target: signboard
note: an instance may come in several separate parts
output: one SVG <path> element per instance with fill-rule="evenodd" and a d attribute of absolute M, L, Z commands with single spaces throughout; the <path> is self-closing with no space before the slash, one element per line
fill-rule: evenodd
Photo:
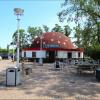
<path fill-rule="evenodd" d="M 46 48 L 60 48 L 60 45 L 56 44 L 44 44 L 43 47 Z"/>

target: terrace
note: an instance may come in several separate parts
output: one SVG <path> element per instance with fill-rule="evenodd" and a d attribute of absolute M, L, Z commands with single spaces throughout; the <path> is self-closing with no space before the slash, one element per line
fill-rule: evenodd
<path fill-rule="evenodd" d="M 5 61 L 0 61 L 0 99 L 37 99 L 42 100 L 40 99 L 48 100 L 52 99 L 57 100 L 78 99 L 99 99 L 100 97 L 100 82 L 97 81 L 94 74 L 92 73 L 86 73 L 86 72 L 79 75 L 74 67 L 75 66 L 69 65 L 64 66 L 62 70 L 54 70 L 53 64 L 45 64 L 42 66 L 38 66 L 38 64 L 36 63 L 24 64 L 27 66 L 31 66 L 32 68 L 32 73 L 31 73 L 28 75 L 22 74 L 22 80 L 21 85 L 19 85 L 15 87 L 6 87 L 5 84 L 5 69 L 8 67 L 13 66 L 16 64 L 12 62 L 7 60 L 6 61 L 4 60 Z M 73 70 L 72 68 L 73 66 Z"/>

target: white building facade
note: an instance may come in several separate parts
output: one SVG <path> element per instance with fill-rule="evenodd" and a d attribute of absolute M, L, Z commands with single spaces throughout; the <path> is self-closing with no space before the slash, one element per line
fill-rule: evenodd
<path fill-rule="evenodd" d="M 66 37 L 63 33 L 55 32 L 46 32 L 48 33 L 44 33 L 41 40 L 41 37 L 36 37 L 38 38 L 34 39 L 32 46 L 33 47 L 27 48 L 23 48 L 22 53 L 22 58 L 32 59 L 30 60 L 39 59 L 41 58 L 45 61 L 50 62 L 54 62 L 56 58 L 63 59 L 77 59 L 81 58 L 79 59 L 83 58 L 84 54 L 84 49 L 80 48 L 75 48 L 73 44 L 70 39 L 71 38 Z"/>

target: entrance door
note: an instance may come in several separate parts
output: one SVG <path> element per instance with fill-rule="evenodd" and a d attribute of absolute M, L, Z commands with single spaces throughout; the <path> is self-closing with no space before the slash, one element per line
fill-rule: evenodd
<path fill-rule="evenodd" d="M 47 56 L 48 62 L 54 62 L 55 60 L 55 51 L 47 51 Z"/>
<path fill-rule="evenodd" d="M 72 53 L 70 51 L 68 54 L 68 58 L 72 58 Z"/>

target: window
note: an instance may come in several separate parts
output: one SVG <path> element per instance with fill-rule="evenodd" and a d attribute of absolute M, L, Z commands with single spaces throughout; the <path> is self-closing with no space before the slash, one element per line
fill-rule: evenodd
<path fill-rule="evenodd" d="M 68 58 L 72 58 L 72 53 L 70 52 L 68 52 Z"/>
<path fill-rule="evenodd" d="M 36 52 L 32 52 L 32 57 L 35 58 L 36 56 Z"/>
<path fill-rule="evenodd" d="M 49 52 L 47 50 L 46 54 L 46 58 L 50 57 L 49 56 Z"/>
<path fill-rule="evenodd" d="M 78 57 L 80 57 L 80 51 L 78 54 Z"/>
<path fill-rule="evenodd" d="M 24 57 L 26 57 L 26 52 L 24 52 Z"/>

